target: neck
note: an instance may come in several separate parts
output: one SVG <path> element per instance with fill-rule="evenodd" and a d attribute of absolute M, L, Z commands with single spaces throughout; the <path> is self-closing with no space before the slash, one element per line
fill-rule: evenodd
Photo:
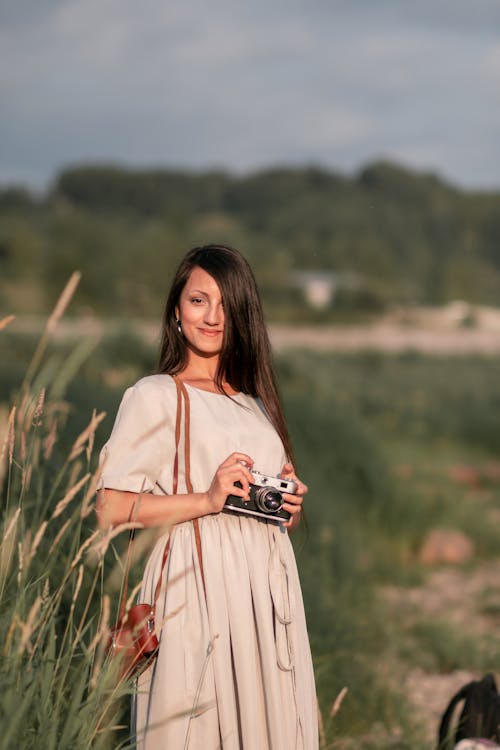
<path fill-rule="evenodd" d="M 191 356 L 185 369 L 179 373 L 180 379 L 185 382 L 201 389 L 213 392 L 220 392 L 215 383 L 215 379 L 217 371 L 218 357 L 206 358 Z M 222 384 L 223 392 L 229 395 L 233 395 L 238 392 L 230 386 L 223 377 Z"/>
<path fill-rule="evenodd" d="M 219 358 L 218 355 L 209 357 L 201 357 L 196 355 L 192 352 L 190 352 L 187 365 L 182 374 L 183 378 L 187 380 L 194 380 L 215 382 L 217 371 Z"/>

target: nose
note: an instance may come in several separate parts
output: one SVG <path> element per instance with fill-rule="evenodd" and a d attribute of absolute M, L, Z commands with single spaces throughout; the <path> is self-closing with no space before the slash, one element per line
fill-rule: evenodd
<path fill-rule="evenodd" d="M 205 321 L 208 325 L 215 326 L 222 324 L 224 319 L 223 310 L 221 304 L 211 304 L 206 307 Z"/>

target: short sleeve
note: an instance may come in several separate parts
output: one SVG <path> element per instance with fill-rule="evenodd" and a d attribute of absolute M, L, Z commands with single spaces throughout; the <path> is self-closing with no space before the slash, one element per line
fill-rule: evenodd
<path fill-rule="evenodd" d="M 100 456 L 100 474 L 99 488 L 104 488 L 137 492 L 153 492 L 161 474 L 173 458 L 174 447 L 173 442 L 172 419 L 166 408 L 165 400 L 158 388 L 152 387 L 144 379 L 126 390 L 122 399 L 109 440 L 103 447 Z"/>

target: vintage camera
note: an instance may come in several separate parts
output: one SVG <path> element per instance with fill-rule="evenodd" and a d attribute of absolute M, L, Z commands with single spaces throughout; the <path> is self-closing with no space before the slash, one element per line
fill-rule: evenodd
<path fill-rule="evenodd" d="M 295 494 L 297 489 L 296 482 L 278 477 L 266 475 L 252 469 L 254 483 L 250 484 L 248 502 L 236 495 L 229 495 L 226 500 L 224 508 L 225 510 L 277 521 L 288 521 L 292 515 L 283 508 L 284 501 L 282 493 Z M 240 482 L 235 482 L 236 486 L 242 487 Z"/>

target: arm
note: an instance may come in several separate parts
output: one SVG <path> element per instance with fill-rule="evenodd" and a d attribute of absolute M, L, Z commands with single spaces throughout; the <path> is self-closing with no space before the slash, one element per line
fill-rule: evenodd
<path fill-rule="evenodd" d="M 125 523 L 130 519 L 133 507 L 137 504 L 132 520 L 136 521 L 144 527 L 150 527 L 166 525 L 172 525 L 193 519 L 217 511 L 213 509 L 208 497 L 208 492 L 179 495 L 152 495 L 148 493 L 142 494 L 108 488 L 103 488 L 98 492 L 96 506 L 96 514 L 99 527 L 103 529 Z"/>
<path fill-rule="evenodd" d="M 96 510 L 99 527 L 105 529 L 128 521 L 135 503 L 137 503 L 134 519 L 145 527 L 150 527 L 176 524 L 209 514 L 221 512 L 228 494 L 236 494 L 248 500 L 249 485 L 253 478 L 249 470 L 254 463 L 250 457 L 241 453 L 232 453 L 217 469 L 209 489 L 205 492 L 199 493 L 168 495 L 155 495 L 118 490 L 105 487 L 98 492 Z M 241 488 L 233 486 L 237 480 L 242 484 Z"/>

